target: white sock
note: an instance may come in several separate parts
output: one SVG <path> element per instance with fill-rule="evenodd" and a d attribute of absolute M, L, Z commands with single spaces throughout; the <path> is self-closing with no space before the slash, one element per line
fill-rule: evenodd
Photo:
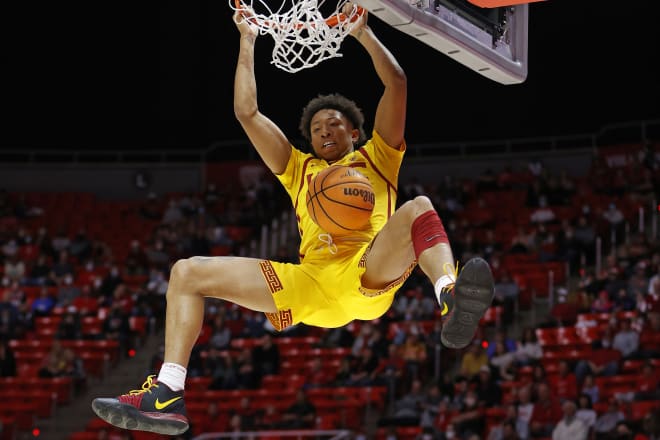
<path fill-rule="evenodd" d="M 438 279 L 435 283 L 434 287 L 437 300 L 440 302 L 440 294 L 443 288 L 447 286 L 448 285 L 455 283 L 455 278 L 452 276 L 448 275 L 444 275 Z"/>
<path fill-rule="evenodd" d="M 165 384 L 173 391 L 180 391 L 184 389 L 187 372 L 187 369 L 180 365 L 173 363 L 163 363 L 158 376 L 157 381 Z"/>

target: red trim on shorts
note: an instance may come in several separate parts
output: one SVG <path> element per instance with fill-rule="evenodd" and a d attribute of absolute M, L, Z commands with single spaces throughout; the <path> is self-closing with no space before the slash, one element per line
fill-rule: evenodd
<path fill-rule="evenodd" d="M 303 187 L 304 183 L 306 169 L 308 165 L 309 161 L 313 159 L 313 157 L 309 157 L 304 161 L 302 169 L 300 184 L 297 195 L 296 196 L 294 206 L 294 211 L 297 210 L 298 202 L 299 197 Z"/>

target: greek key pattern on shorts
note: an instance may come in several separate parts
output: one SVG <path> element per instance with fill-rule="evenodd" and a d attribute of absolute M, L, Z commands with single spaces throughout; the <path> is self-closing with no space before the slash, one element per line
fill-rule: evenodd
<path fill-rule="evenodd" d="M 293 324 L 293 319 L 292 314 L 290 309 L 282 310 L 276 313 L 265 313 L 266 316 L 277 331 L 281 331 L 285 329 Z"/>
<path fill-rule="evenodd" d="M 283 289 L 282 284 L 273 267 L 270 261 L 263 261 L 259 263 L 263 275 L 265 279 L 268 284 L 270 290 L 273 294 Z"/>
<path fill-rule="evenodd" d="M 396 280 L 387 285 L 385 288 L 375 291 L 370 289 L 366 289 L 361 286 L 359 288 L 360 292 L 365 296 L 370 297 L 374 297 L 379 296 L 385 293 L 391 289 L 398 284 L 402 284 L 410 275 L 416 266 L 418 261 L 415 261 L 406 271 L 403 275 Z"/>

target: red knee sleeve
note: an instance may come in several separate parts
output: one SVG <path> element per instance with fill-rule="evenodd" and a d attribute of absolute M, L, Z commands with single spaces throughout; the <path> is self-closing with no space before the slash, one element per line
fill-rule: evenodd
<path fill-rule="evenodd" d="M 436 211 L 430 209 L 415 219 L 411 228 L 411 236 L 416 258 L 425 250 L 439 243 L 445 243 L 449 244 L 448 238 L 443 225 Z"/>

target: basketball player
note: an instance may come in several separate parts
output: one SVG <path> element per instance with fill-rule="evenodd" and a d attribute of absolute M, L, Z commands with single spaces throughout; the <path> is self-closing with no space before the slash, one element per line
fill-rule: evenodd
<path fill-rule="evenodd" d="M 434 285 L 442 314 L 448 317 L 442 331 L 442 342 L 450 348 L 465 347 L 474 336 L 480 319 L 491 303 L 493 292 L 493 279 L 488 264 L 480 257 L 468 261 L 457 276 L 452 252 L 442 223 L 428 198 L 420 195 L 395 211 L 398 173 L 406 147 L 404 137 L 407 91 L 407 79 L 397 61 L 368 26 L 366 12 L 350 34 L 367 52 L 382 83 L 383 92 L 377 108 L 371 137 L 358 149 L 365 139 L 363 128 L 364 116 L 354 102 L 337 94 L 316 97 L 303 109 L 300 129 L 311 145 L 313 153 L 305 153 L 293 146 L 277 125 L 259 111 L 254 66 L 254 50 L 257 34 L 239 13 L 234 18 L 240 33 L 240 48 L 235 75 L 234 111 L 250 140 L 269 169 L 276 175 L 291 197 L 301 236 L 299 264 L 235 257 L 195 257 L 177 261 L 172 268 L 168 287 L 164 362 L 157 378 L 150 376 L 140 389 L 115 398 L 96 398 L 92 405 L 95 413 L 108 422 L 122 428 L 152 431 L 164 434 L 180 434 L 188 428 L 183 392 L 189 357 L 203 323 L 205 296 L 216 297 L 256 311 L 264 312 L 277 330 L 299 323 L 329 328 L 342 326 L 354 320 L 373 320 L 384 314 L 392 304 L 395 293 L 418 264 Z M 306 211 L 305 198 L 308 184 L 314 175 L 332 164 L 352 166 L 369 179 L 376 195 L 376 204 L 367 229 L 346 236 L 329 236 L 314 223 Z"/>

